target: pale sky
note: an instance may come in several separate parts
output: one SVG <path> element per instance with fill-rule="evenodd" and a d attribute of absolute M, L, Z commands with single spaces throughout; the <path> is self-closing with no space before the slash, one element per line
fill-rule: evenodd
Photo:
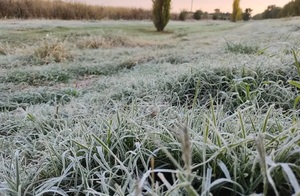
<path fill-rule="evenodd" d="M 233 0 L 176 0 L 172 0 L 172 12 L 179 12 L 184 9 L 190 11 L 191 9 L 191 2 L 193 1 L 193 11 L 200 9 L 203 11 L 214 12 L 214 9 L 218 8 L 221 9 L 221 12 L 232 12 L 232 4 Z M 112 6 L 133 7 L 150 9 L 152 4 L 152 0 L 67 0 L 74 2 L 81 2 L 95 5 Z M 291 0 L 241 0 L 240 6 L 244 10 L 247 8 L 253 8 L 253 14 L 261 13 L 266 9 L 268 5 L 274 5 L 282 7 Z"/>

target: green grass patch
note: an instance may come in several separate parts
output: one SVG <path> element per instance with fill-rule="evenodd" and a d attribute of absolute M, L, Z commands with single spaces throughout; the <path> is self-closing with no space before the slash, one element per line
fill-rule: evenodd
<path fill-rule="evenodd" d="M 253 45 L 242 43 L 235 43 L 227 41 L 226 40 L 226 45 L 225 50 L 232 53 L 237 54 L 254 54 L 261 53 L 264 51 L 260 51 L 259 46 Z"/>
<path fill-rule="evenodd" d="M 45 69 L 28 70 L 28 69 L 24 70 L 16 69 L 18 70 L 7 71 L 5 75 L 0 76 L 0 81 L 4 83 L 15 83 L 13 84 L 26 83 L 33 86 L 44 85 L 53 85 L 56 83 L 67 83 L 73 79 L 77 79 L 84 76 L 93 75 L 102 75 L 107 76 L 115 74 L 125 69 L 131 68 L 140 61 L 136 61 L 132 60 L 131 61 L 121 62 L 115 65 L 108 64 L 99 66 L 100 65 L 87 66 L 79 65 L 64 67 L 65 68 L 54 67 L 50 69 L 45 68 Z"/>
<path fill-rule="evenodd" d="M 71 75 L 64 69 L 53 69 L 48 71 L 42 70 L 33 71 L 31 70 L 16 70 L 9 72 L 4 76 L 1 76 L 0 79 L 1 82 L 12 83 L 17 83 L 15 84 L 22 83 L 27 83 L 30 85 L 41 85 L 45 83 L 49 83 L 64 82 L 70 81 L 68 80 L 71 79 Z"/>
<path fill-rule="evenodd" d="M 79 96 L 79 92 L 75 89 L 65 89 L 61 90 L 54 90 L 52 91 L 46 90 L 35 92 L 20 93 L 16 93 L 11 95 L 7 95 L 1 98 L 0 103 L 0 111 L 4 112 L 5 111 L 12 111 L 20 107 L 25 108 L 31 105 L 41 104 L 44 103 L 48 103 L 49 105 L 60 104 L 65 104 L 70 102 L 72 98 L 76 98 Z"/>
<path fill-rule="evenodd" d="M 288 82 L 290 78 L 298 78 L 296 70 L 290 66 L 289 68 L 278 70 L 261 70 L 259 67 L 254 70 L 244 68 L 240 69 L 220 68 L 209 70 L 198 70 L 193 71 L 193 74 L 184 75 L 174 81 L 167 82 L 161 89 L 171 95 L 172 99 L 170 101 L 174 106 L 179 105 L 183 105 L 192 106 L 195 96 L 197 97 L 197 104 L 205 106 L 209 106 L 210 98 L 212 96 L 215 102 L 222 105 L 229 111 L 234 112 L 236 109 L 245 104 L 255 105 L 258 107 L 262 107 L 269 103 L 275 104 L 275 108 L 282 108 L 285 110 L 291 109 L 296 95 L 295 89 L 289 87 Z M 197 92 L 196 87 L 199 82 L 199 88 Z"/>
<path fill-rule="evenodd" d="M 86 116 L 80 119 L 74 117 L 62 121 L 58 120 L 46 121 L 35 115 L 34 121 L 28 121 L 26 127 L 35 127 L 30 135 L 39 130 L 45 132 L 45 136 L 30 140 L 34 142 L 39 141 L 44 143 L 46 147 L 37 151 L 48 151 L 49 160 L 43 168 L 38 171 L 40 183 L 33 185 L 31 180 L 25 178 L 20 182 L 22 187 L 31 187 L 26 190 L 35 194 L 53 192 L 47 186 L 68 185 L 60 187 L 59 194 L 83 194 L 89 187 L 93 187 L 93 192 L 111 194 L 118 192 L 128 193 L 139 190 L 129 182 L 135 182 L 141 188 L 157 194 L 165 194 L 169 192 L 180 195 L 190 191 L 197 195 L 206 192 L 217 194 L 225 192 L 230 195 L 237 193 L 241 195 L 248 195 L 254 192 L 261 192 L 264 188 L 264 176 L 259 163 L 258 155 L 273 165 L 267 165 L 266 170 L 271 175 L 267 177 L 275 183 L 274 187 L 268 186 L 265 193 L 271 196 L 275 192 L 281 194 L 294 192 L 285 184 L 294 178 L 299 179 L 299 174 L 297 153 L 299 139 L 298 128 L 286 122 L 288 116 L 282 117 L 280 112 L 271 107 L 268 115 L 252 108 L 247 108 L 231 115 L 226 115 L 226 111 L 212 107 L 206 110 L 201 107 L 196 107 L 194 111 L 187 111 L 185 117 L 194 118 L 189 123 L 185 133 L 180 126 L 169 128 L 163 126 L 155 131 L 147 130 L 156 127 L 156 120 L 147 120 L 147 125 L 140 127 L 136 121 L 129 121 L 129 117 L 136 120 L 139 114 L 134 112 L 134 107 L 139 106 L 138 102 L 134 102 L 132 109 L 125 112 L 115 114 L 108 118 L 91 119 Z M 20 176 L 24 175 L 23 171 L 28 170 L 29 164 L 22 164 L 17 172 Z M 47 140 L 55 138 L 60 148 L 52 147 Z M 168 113 L 160 114 L 161 122 L 167 121 Z M 34 156 L 38 156 L 38 152 L 32 152 L 25 158 L 29 160 Z M 15 160 L 20 160 L 19 156 L 30 152 L 26 149 L 17 157 L 11 157 Z M 151 181 L 158 182 L 157 188 L 152 190 Z M 72 132 L 62 130 L 64 125 L 68 125 Z M 259 135 L 252 135 L 256 131 L 261 132 L 263 139 L 259 139 Z M 105 180 L 105 184 L 97 186 L 96 181 Z M 259 154 L 262 144 L 264 148 L 264 155 Z M 10 185 L 10 191 L 14 190 L 14 183 Z M 247 123 L 248 119 L 252 121 L 253 126 Z M 9 178 L 15 183 L 15 177 Z M 76 122 L 72 126 L 71 121 Z M 187 186 L 181 186 L 182 182 Z"/>

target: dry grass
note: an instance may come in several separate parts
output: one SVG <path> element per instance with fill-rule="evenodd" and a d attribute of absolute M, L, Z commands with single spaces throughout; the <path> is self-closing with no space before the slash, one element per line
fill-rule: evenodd
<path fill-rule="evenodd" d="M 121 19 L 128 20 L 134 20 L 151 19 L 151 11 L 143 9 L 137 8 L 112 7 L 96 6 L 88 5 L 80 3 L 76 3 L 64 2 L 60 0 L 51 1 L 47 0 L 1 0 L 0 3 L 1 10 L 0 11 L 0 18 L 16 18 L 29 19 L 38 18 L 53 19 L 74 20 L 72 19 L 80 20 L 84 19 L 89 20 L 93 20 L 110 19 L 117 20 Z"/>
<path fill-rule="evenodd" d="M 7 49 L 4 45 L 0 44 L 0 55 L 7 55 Z"/>
<path fill-rule="evenodd" d="M 72 59 L 72 55 L 64 42 L 60 41 L 56 39 L 47 38 L 37 44 L 38 46 L 34 49 L 33 54 L 32 56 L 31 56 L 34 61 L 40 64 L 47 64 L 52 62 L 56 62 L 57 63 L 66 61 Z"/>
<path fill-rule="evenodd" d="M 78 38 L 77 38 L 75 42 L 77 47 L 80 49 L 91 49 L 108 48 L 106 49 L 117 47 L 149 47 L 147 46 L 164 47 L 168 45 L 160 43 L 153 41 L 143 40 L 133 39 L 127 36 L 127 34 L 122 32 L 106 32 L 101 35 L 91 35 Z"/>
<path fill-rule="evenodd" d="M 119 47 L 123 46 L 125 47 L 129 47 L 135 45 L 124 33 L 116 33 L 110 32 L 112 33 L 105 33 L 101 36 L 89 36 L 83 37 L 77 40 L 76 46 L 81 49 L 86 49 L 84 48 L 91 49 L 106 48 Z"/>

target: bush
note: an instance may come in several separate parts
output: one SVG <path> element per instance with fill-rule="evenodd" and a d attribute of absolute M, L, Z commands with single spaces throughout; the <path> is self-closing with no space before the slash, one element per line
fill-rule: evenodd
<path fill-rule="evenodd" d="M 243 20 L 245 21 L 249 21 L 251 17 L 251 13 L 252 9 L 248 8 L 244 10 L 246 11 L 243 13 Z"/>
<path fill-rule="evenodd" d="M 262 20 L 263 18 L 263 14 L 261 13 L 259 14 L 257 14 L 252 17 L 253 20 Z"/>
<path fill-rule="evenodd" d="M 186 10 L 184 10 L 180 12 L 179 16 L 179 20 L 184 21 L 186 20 L 188 13 Z"/>
<path fill-rule="evenodd" d="M 214 20 L 218 20 L 218 14 L 213 14 L 212 20 L 213 19 Z"/>
<path fill-rule="evenodd" d="M 250 14 L 248 13 L 243 13 L 243 20 L 245 21 L 249 21 L 250 19 Z"/>
<path fill-rule="evenodd" d="M 172 0 L 152 0 L 153 4 L 153 10 L 152 15 L 153 13 L 152 19 L 155 26 L 158 32 L 159 31 L 163 31 L 165 27 L 169 21 L 170 17 L 171 1 Z"/>
<path fill-rule="evenodd" d="M 265 10 L 262 14 L 263 19 L 269 19 L 280 18 L 280 13 L 282 9 L 283 8 L 277 7 L 273 7 L 270 9 Z"/>
<path fill-rule="evenodd" d="M 204 13 L 200 10 L 197 10 L 194 14 L 193 16 L 195 20 L 200 20 L 203 14 Z"/>

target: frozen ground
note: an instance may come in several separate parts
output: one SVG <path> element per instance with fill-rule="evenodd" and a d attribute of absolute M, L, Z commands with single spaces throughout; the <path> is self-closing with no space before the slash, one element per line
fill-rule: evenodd
<path fill-rule="evenodd" d="M 293 123 L 294 111 L 289 111 L 290 103 L 298 93 L 287 84 L 288 79 L 296 79 L 292 49 L 299 55 L 300 35 L 300 17 L 283 19 L 232 23 L 225 21 L 204 21 L 170 22 L 163 33 L 156 33 L 150 21 L 64 21 L 42 20 L 0 20 L 0 183 L 0 188 L 14 193 L 20 191 L 36 195 L 57 190 L 63 193 L 88 193 L 84 191 L 112 192 L 110 188 L 92 183 L 94 178 L 99 180 L 108 173 L 107 183 L 118 183 L 122 191 L 130 192 L 135 188 L 126 182 L 117 182 L 114 178 L 116 168 L 120 162 L 98 163 L 98 159 L 90 157 L 91 169 L 87 166 L 82 171 L 75 160 L 94 153 L 96 147 L 98 153 L 107 156 L 105 148 L 94 136 L 98 136 L 118 157 L 131 173 L 137 168 L 147 170 L 140 156 L 135 164 L 128 163 L 128 159 L 135 153 L 146 157 L 157 152 L 155 145 L 158 139 L 165 145 L 181 149 L 175 137 L 167 131 L 169 127 L 175 127 L 178 123 L 187 124 L 192 129 L 191 137 L 195 146 L 202 144 L 206 118 L 211 119 L 211 134 L 208 141 L 209 145 L 215 144 L 207 158 L 218 156 L 229 168 L 231 159 L 226 159 L 233 153 L 222 151 L 226 146 L 235 142 L 246 149 L 246 142 L 253 141 L 253 126 L 257 126 L 257 130 L 262 130 L 268 106 L 275 104 L 276 112 L 271 114 L 268 139 L 273 158 L 282 146 L 289 146 L 291 151 L 299 149 L 299 133 L 291 131 L 298 125 Z M 85 187 L 85 183 L 74 179 L 66 182 L 65 178 L 75 173 L 88 179 L 89 188 Z M 222 147 L 217 145 L 219 137 L 216 130 L 227 130 L 229 135 L 222 135 Z M 223 100 L 222 104 L 210 107 L 210 93 L 215 100 Z M 242 138 L 240 120 L 244 122 L 240 115 L 245 119 L 246 136 Z M 256 150 L 249 147 L 249 158 L 252 162 L 256 156 Z M 297 139 L 290 143 L 284 143 L 284 134 Z M 253 193 L 258 188 L 252 185 L 248 190 L 245 186 L 245 194 Z M 102 177 L 92 175 L 94 167 L 99 168 Z M 235 176 L 234 181 L 246 186 L 248 182 L 240 182 L 241 177 Z M 226 89 L 222 87 L 223 79 L 231 86 Z M 124 173 L 124 179 L 137 180 L 135 176 L 128 177 Z M 251 163 L 245 170 L 245 176 L 252 168 Z M 22 182 L 17 181 L 18 174 L 22 177 Z M 20 164 L 21 170 L 17 170 L 16 164 Z M 251 177 L 258 176 L 262 173 L 258 172 Z M 241 48 L 240 52 L 232 51 Z M 143 152 L 139 152 L 139 144 Z M 237 153 L 235 160 L 241 155 Z M 244 98 L 240 92 L 245 92 Z M 210 113 L 213 110 L 217 116 Z M 101 164 L 107 164 L 103 169 Z M 234 100 L 237 95 L 240 99 Z M 275 128 L 280 127 L 281 132 Z"/>

